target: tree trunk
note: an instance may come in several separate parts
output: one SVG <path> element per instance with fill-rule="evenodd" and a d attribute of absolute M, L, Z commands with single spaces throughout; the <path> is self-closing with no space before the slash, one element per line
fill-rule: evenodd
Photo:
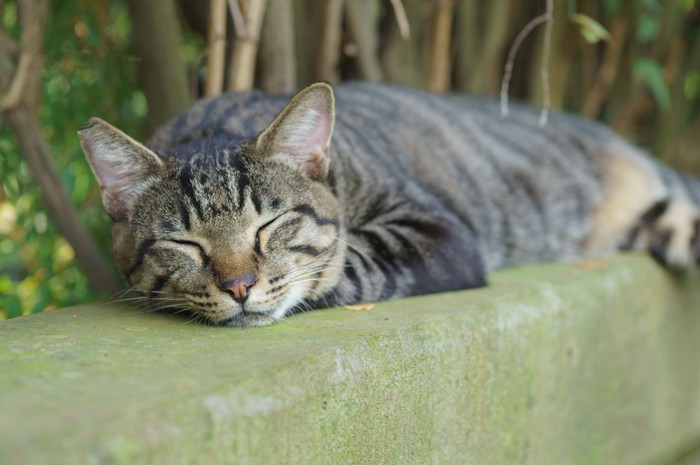
<path fill-rule="evenodd" d="M 142 81 L 149 107 L 147 124 L 150 132 L 160 125 L 186 108 L 191 101 L 187 79 L 187 72 L 179 54 L 179 48 L 181 41 L 181 32 L 176 11 L 174 0 L 127 0 L 133 24 L 133 44 L 141 60 L 141 71 Z"/>

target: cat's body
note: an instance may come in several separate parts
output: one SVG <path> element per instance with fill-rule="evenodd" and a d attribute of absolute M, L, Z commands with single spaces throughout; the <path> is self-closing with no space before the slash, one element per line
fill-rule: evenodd
<path fill-rule="evenodd" d="M 489 99 L 431 95 L 395 86 L 355 83 L 335 89 L 336 116 L 333 128 L 333 98 L 328 87 L 319 84 L 304 91 L 267 127 L 290 98 L 253 93 L 231 94 L 199 103 L 158 132 L 149 145 L 167 168 L 145 167 L 170 173 L 151 183 L 148 176 L 118 180 L 116 210 L 114 235 L 117 264 L 133 286 L 157 296 L 162 293 L 214 321 L 240 325 L 266 324 L 298 309 L 378 300 L 485 285 L 487 272 L 505 266 L 609 253 L 619 247 L 650 248 L 656 257 L 675 266 L 687 266 L 700 259 L 700 221 L 695 205 L 700 205 L 700 185 L 657 164 L 600 125 L 564 114 L 552 114 L 546 126 L 539 127 L 537 110 L 515 104 L 504 119 L 496 102 Z M 101 182 L 108 212 L 110 195 L 104 173 L 111 171 L 95 161 L 104 150 L 104 140 L 117 140 L 103 122 L 82 135 L 86 151 Z M 123 191 L 128 182 L 148 186 L 130 194 Z M 194 268 L 209 268 L 208 279 L 196 279 Z M 190 263 L 177 254 L 192 255 Z M 212 299 L 217 286 L 222 294 Z"/>

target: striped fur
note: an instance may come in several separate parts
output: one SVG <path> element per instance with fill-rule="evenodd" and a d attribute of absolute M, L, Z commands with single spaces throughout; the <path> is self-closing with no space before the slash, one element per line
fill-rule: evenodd
<path fill-rule="evenodd" d="M 486 98 L 435 96 L 391 85 L 352 83 L 335 87 L 335 119 L 330 87 L 319 84 L 302 92 L 285 108 L 288 99 L 257 92 L 230 94 L 200 102 L 157 132 L 147 149 L 98 119 L 81 133 L 84 149 L 102 186 L 105 205 L 114 204 L 114 254 L 117 265 L 131 285 L 152 296 L 164 296 L 217 323 L 237 326 L 266 325 L 298 310 L 484 286 L 488 271 L 517 264 L 561 260 L 608 253 L 619 248 L 650 249 L 658 260 L 673 266 L 685 266 L 700 259 L 700 184 L 660 166 L 598 124 L 563 114 L 553 114 L 546 127 L 539 127 L 537 110 L 513 104 L 509 118 L 501 118 L 496 102 Z M 239 276 L 254 276 L 254 285 L 240 284 Z M 234 292 L 221 283 L 235 283 Z M 125 162 L 123 153 L 136 154 Z M 125 163 L 133 172 L 122 174 Z M 330 150 L 326 138 L 333 131 Z M 156 159 L 164 166 L 153 168 Z"/>

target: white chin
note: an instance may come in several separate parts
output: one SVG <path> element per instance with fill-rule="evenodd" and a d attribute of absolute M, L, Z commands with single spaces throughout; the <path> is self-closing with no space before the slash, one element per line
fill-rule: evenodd
<path fill-rule="evenodd" d="M 275 318 L 274 313 L 255 313 L 242 311 L 230 318 L 217 323 L 216 324 L 221 326 L 238 327 L 256 327 L 269 325 L 279 320 L 281 318 Z"/>

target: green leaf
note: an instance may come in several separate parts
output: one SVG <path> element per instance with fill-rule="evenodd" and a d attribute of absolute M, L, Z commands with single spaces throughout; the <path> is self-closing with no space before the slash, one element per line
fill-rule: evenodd
<path fill-rule="evenodd" d="M 649 89 L 659 106 L 664 109 L 670 108 L 671 104 L 671 97 L 669 89 L 664 79 L 663 70 L 658 62 L 652 60 L 647 58 L 639 58 L 634 62 L 633 71 L 634 75 L 641 80 Z"/>
<path fill-rule="evenodd" d="M 607 17 L 612 17 L 618 14 L 621 8 L 621 4 L 620 0 L 604 0 L 603 3 L 604 10 Z"/>
<path fill-rule="evenodd" d="M 687 99 L 691 100 L 700 99 L 700 71 L 692 70 L 687 73 L 684 79 L 684 92 Z"/>
<path fill-rule="evenodd" d="M 579 13 L 568 16 L 570 20 L 579 30 L 579 31 L 587 42 L 594 45 L 602 40 L 610 42 L 611 38 L 611 35 L 599 22 L 587 15 Z"/>
<path fill-rule="evenodd" d="M 682 9 L 685 14 L 689 13 L 694 9 L 696 0 L 680 0 L 681 9 Z"/>
<path fill-rule="evenodd" d="M 658 17 L 648 13 L 640 15 L 637 24 L 637 37 L 639 41 L 643 43 L 648 42 L 657 37 L 661 29 L 661 22 Z"/>
<path fill-rule="evenodd" d="M 11 296 L 5 304 L 4 302 L 4 315 L 7 319 L 17 317 L 22 315 L 22 304 L 20 300 L 17 296 Z"/>
<path fill-rule="evenodd" d="M 642 0 L 642 5 L 647 9 L 651 11 L 658 12 L 664 11 L 661 2 L 658 0 Z"/>

